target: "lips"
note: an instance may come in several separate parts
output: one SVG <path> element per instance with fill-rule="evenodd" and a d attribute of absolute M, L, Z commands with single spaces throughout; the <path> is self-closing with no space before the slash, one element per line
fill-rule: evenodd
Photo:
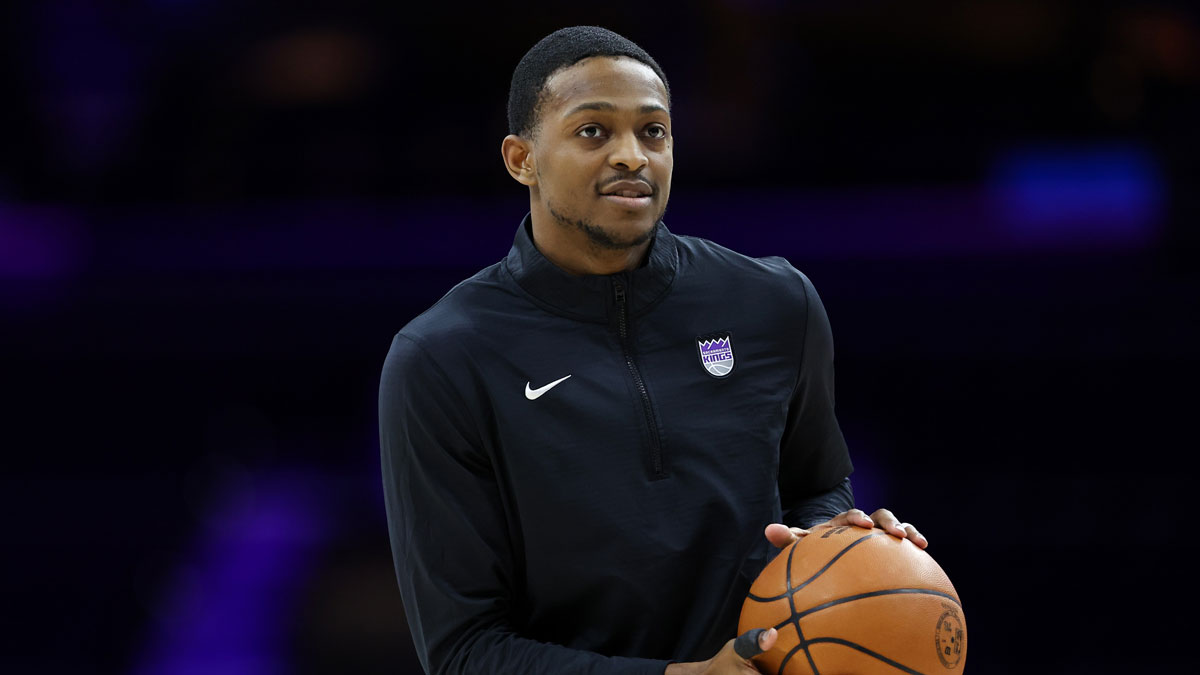
<path fill-rule="evenodd" d="M 606 187 L 600 194 L 607 196 L 616 196 L 630 198 L 639 198 L 652 196 L 654 192 L 650 185 L 647 182 L 638 180 L 627 180 L 614 183 Z"/>

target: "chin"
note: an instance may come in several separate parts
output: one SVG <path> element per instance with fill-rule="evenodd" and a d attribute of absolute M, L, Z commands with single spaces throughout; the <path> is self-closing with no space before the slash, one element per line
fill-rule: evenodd
<path fill-rule="evenodd" d="M 638 214 L 642 216 L 635 220 L 615 223 L 599 221 L 604 224 L 584 229 L 591 242 L 604 248 L 617 249 L 623 249 L 632 248 L 643 244 L 652 238 L 657 231 L 658 217 L 651 221 L 647 220 L 644 215 Z"/>
<path fill-rule="evenodd" d="M 620 250 L 632 248 L 643 244 L 655 235 L 662 210 L 651 216 L 644 210 L 620 210 L 616 212 L 606 209 L 599 213 L 593 212 L 581 218 L 563 213 L 552 204 L 548 204 L 547 209 L 550 214 L 561 226 L 574 229 L 582 233 L 592 245 L 603 249 Z"/>

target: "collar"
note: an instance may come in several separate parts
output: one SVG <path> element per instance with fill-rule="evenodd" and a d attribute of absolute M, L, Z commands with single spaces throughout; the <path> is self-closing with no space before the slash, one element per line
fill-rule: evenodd
<path fill-rule="evenodd" d="M 516 283 L 539 304 L 551 311 L 577 320 L 606 323 L 615 317 L 616 306 L 615 297 L 617 285 L 624 285 L 630 317 L 647 311 L 665 296 L 676 277 L 679 259 L 677 240 L 661 220 L 644 264 L 635 269 L 610 275 L 572 275 L 551 262 L 534 245 L 531 232 L 531 215 L 527 213 L 517 231 L 513 245 L 504 263 Z"/>

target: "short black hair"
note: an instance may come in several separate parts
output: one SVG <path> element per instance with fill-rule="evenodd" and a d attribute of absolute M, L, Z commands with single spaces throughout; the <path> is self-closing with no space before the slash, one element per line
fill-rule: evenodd
<path fill-rule="evenodd" d="M 575 26 L 557 30 L 543 38 L 524 55 L 514 70 L 508 97 L 508 121 L 510 133 L 529 138 L 537 124 L 539 111 L 546 83 L 553 74 L 586 58 L 597 56 L 622 56 L 634 59 L 650 67 L 662 81 L 666 89 L 669 106 L 670 90 L 666 76 L 655 60 L 635 43 L 609 29 L 593 26 Z"/>

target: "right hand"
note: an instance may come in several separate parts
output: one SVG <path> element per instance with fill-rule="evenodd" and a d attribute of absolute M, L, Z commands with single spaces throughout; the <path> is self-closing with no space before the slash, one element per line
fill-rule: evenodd
<path fill-rule="evenodd" d="M 860 509 L 855 508 L 837 515 L 832 519 L 814 527 L 834 526 L 855 526 L 869 529 L 877 527 L 899 538 L 906 538 L 922 549 L 927 548 L 929 542 L 915 527 L 908 523 L 900 522 L 888 509 L 878 509 L 869 516 Z M 764 533 L 769 542 L 778 548 L 783 548 L 811 533 L 811 529 L 805 529 L 797 527 L 789 527 L 780 523 L 771 523 L 766 528 Z"/>
<path fill-rule="evenodd" d="M 735 640 L 729 640 L 715 656 L 704 662 L 678 663 L 669 664 L 666 669 L 664 675 L 747 675 L 761 673 L 749 659 L 744 659 L 734 651 Z M 763 652 L 767 651 L 773 647 L 778 637 L 777 631 L 773 628 L 760 633 L 758 640 L 758 645 Z"/>

